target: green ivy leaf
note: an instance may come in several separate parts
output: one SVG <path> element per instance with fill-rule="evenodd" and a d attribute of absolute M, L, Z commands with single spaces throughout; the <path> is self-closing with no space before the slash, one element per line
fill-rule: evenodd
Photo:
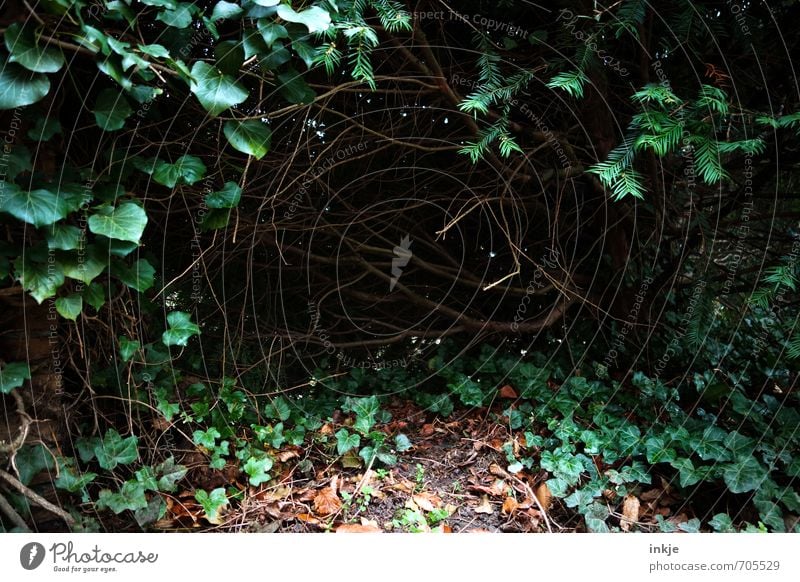
<path fill-rule="evenodd" d="M 250 457 L 244 465 L 243 468 L 249 477 L 249 483 L 253 486 L 257 486 L 265 482 L 269 481 L 271 477 L 268 472 L 273 467 L 273 461 L 271 457 L 265 455 L 261 457 Z"/>
<path fill-rule="evenodd" d="M 79 294 L 72 294 L 66 297 L 61 297 L 55 300 L 55 306 L 58 313 L 67 320 L 75 321 L 82 311 L 83 305 L 83 297 Z"/>
<path fill-rule="evenodd" d="M 159 44 L 149 44 L 145 45 L 138 45 L 139 50 L 144 53 L 150 56 L 157 58 L 170 58 L 170 53 L 167 48 Z"/>
<path fill-rule="evenodd" d="M 26 445 L 18 450 L 15 457 L 15 464 L 17 468 L 20 482 L 26 485 L 30 484 L 34 477 L 42 471 L 55 468 L 55 462 L 52 454 L 40 443 L 35 445 Z"/>
<path fill-rule="evenodd" d="M 180 180 L 183 184 L 191 185 L 201 180 L 205 175 L 207 169 L 200 158 L 190 155 L 183 155 L 173 164 L 159 160 L 155 161 L 154 165 L 151 172 L 155 181 L 172 189 Z"/>
<path fill-rule="evenodd" d="M 733 493 L 743 493 L 756 490 L 768 475 L 766 470 L 753 456 L 749 456 L 735 463 L 726 465 L 723 470 L 723 478 L 729 490 Z"/>
<path fill-rule="evenodd" d="M 4 34 L 5 45 L 10 54 L 8 61 L 14 63 L 18 63 L 30 71 L 37 73 L 54 73 L 60 70 L 64 63 L 64 58 L 59 49 L 40 45 L 31 29 L 25 28 L 19 23 L 12 23 L 6 30 Z"/>
<path fill-rule="evenodd" d="M 281 422 L 288 420 L 291 414 L 291 407 L 288 401 L 283 396 L 278 396 L 265 406 L 265 415 L 270 418 L 280 420 Z"/>
<path fill-rule="evenodd" d="M 181 3 L 176 4 L 175 8 L 167 8 L 159 13 L 155 18 L 171 27 L 182 29 L 187 27 L 192 23 L 195 6 L 190 3 Z"/>
<path fill-rule="evenodd" d="M 139 292 L 144 292 L 151 288 L 154 284 L 155 278 L 155 268 L 145 259 L 140 259 L 134 265 L 129 266 L 120 261 L 114 263 L 112 274 L 127 286 Z"/>
<path fill-rule="evenodd" d="M 402 453 L 407 451 L 412 448 L 412 444 L 410 440 L 407 435 L 401 433 L 395 436 L 395 447 L 398 452 Z"/>
<path fill-rule="evenodd" d="M 735 529 L 732 521 L 729 515 L 725 513 L 720 513 L 713 516 L 713 517 L 709 522 L 709 526 L 713 528 L 716 532 L 723 533 L 734 533 Z"/>
<path fill-rule="evenodd" d="M 38 102 L 48 94 L 50 87 L 50 82 L 46 75 L 31 72 L 18 65 L 2 60 L 0 64 L 0 110 L 7 110 L 29 105 Z"/>
<path fill-rule="evenodd" d="M 222 521 L 220 513 L 221 509 L 228 505 L 229 502 L 225 493 L 225 489 L 221 487 L 212 490 L 210 494 L 203 490 L 197 490 L 195 493 L 195 498 L 202 507 L 206 514 L 206 519 L 212 524 L 220 524 Z"/>
<path fill-rule="evenodd" d="M 53 136 L 62 132 L 61 123 L 54 117 L 50 117 L 38 116 L 33 125 L 28 131 L 26 135 L 31 139 L 35 141 L 42 142 L 50 140 Z"/>
<path fill-rule="evenodd" d="M 300 73 L 293 69 L 277 75 L 280 82 L 279 89 L 281 93 L 290 103 L 297 104 L 308 104 L 314 101 L 316 94 L 312 88 L 305 82 Z"/>
<path fill-rule="evenodd" d="M 105 288 L 101 283 L 92 282 L 85 286 L 82 293 L 84 300 L 96 310 L 99 310 L 105 303 Z"/>
<path fill-rule="evenodd" d="M 102 441 L 98 442 L 94 448 L 94 452 L 101 468 L 108 470 L 112 470 L 118 465 L 123 465 L 131 463 L 138 459 L 138 438 L 135 436 L 124 438 L 113 428 L 107 431 Z"/>
<path fill-rule="evenodd" d="M 38 228 L 46 225 L 50 225 L 66 217 L 70 209 L 68 203 L 64 197 L 43 189 L 39 189 L 28 192 L 21 189 L 13 183 L 5 183 L 5 191 L 0 201 L 0 211 L 10 214 L 19 220 L 33 225 Z"/>
<path fill-rule="evenodd" d="M 196 96 L 202 105 L 212 116 L 216 116 L 227 109 L 243 102 L 248 98 L 248 90 L 232 77 L 225 75 L 215 68 L 201 61 L 197 61 L 193 65 L 191 71 L 192 80 L 190 89 Z"/>
<path fill-rule="evenodd" d="M 153 523 L 165 515 L 166 509 L 166 504 L 163 498 L 159 495 L 154 495 L 149 501 L 146 507 L 134 511 L 134 517 L 141 528 Z"/>
<path fill-rule="evenodd" d="M 184 478 L 188 471 L 186 467 L 182 465 L 176 464 L 174 458 L 171 456 L 155 467 L 156 474 L 160 476 L 158 482 L 158 490 L 165 492 L 174 492 L 177 488 L 177 483 Z"/>
<path fill-rule="evenodd" d="M 124 126 L 125 121 L 133 112 L 128 102 L 123 95 L 116 91 L 111 89 L 105 89 L 99 95 L 95 104 L 94 114 L 96 123 L 103 131 L 108 132 L 119 130 Z"/>
<path fill-rule="evenodd" d="M 205 200 L 208 207 L 214 209 L 226 209 L 236 207 L 240 202 L 242 190 L 235 182 L 228 182 L 224 184 L 222 190 L 212 193 L 206 196 Z"/>
<path fill-rule="evenodd" d="M 124 362 L 128 362 L 136 352 L 140 350 L 141 345 L 139 341 L 130 339 L 124 336 L 119 336 L 119 353 L 121 358 Z"/>
<path fill-rule="evenodd" d="M 269 150 L 271 139 L 271 130 L 262 122 L 258 120 L 246 120 L 244 121 L 227 121 L 224 125 L 223 131 L 229 142 L 235 149 L 241 152 L 252 156 L 259 160 L 264 157 Z"/>
<path fill-rule="evenodd" d="M 92 472 L 78 473 L 78 471 L 74 466 L 74 460 L 70 458 L 66 459 L 60 459 L 59 475 L 54 482 L 55 487 L 74 493 L 82 492 L 87 485 L 94 480 L 97 474 Z"/>
<path fill-rule="evenodd" d="M 22 386 L 25 380 L 31 380 L 30 369 L 28 363 L 17 362 L 0 365 L 0 393 L 8 394 L 13 390 Z"/>
<path fill-rule="evenodd" d="M 327 30 L 331 25 L 331 18 L 329 13 L 325 10 L 317 6 L 313 6 L 301 12 L 295 12 L 288 4 L 279 4 L 277 12 L 278 16 L 286 21 L 305 25 L 311 34 Z"/>
<path fill-rule="evenodd" d="M 116 207 L 106 206 L 99 208 L 88 220 L 89 229 L 94 233 L 105 236 L 109 238 L 138 243 L 142 235 L 148 220 L 146 212 L 139 205 L 129 202 L 125 202 Z"/>
<path fill-rule="evenodd" d="M 257 25 L 259 31 L 267 47 L 270 49 L 277 39 L 288 39 L 289 35 L 285 27 L 280 24 L 269 20 L 267 18 L 258 20 Z"/>
<path fill-rule="evenodd" d="M 92 244 L 87 246 L 83 255 L 75 251 L 57 253 L 57 256 L 61 269 L 58 273 L 70 278 L 81 281 L 85 284 L 89 284 L 104 271 L 107 265 L 107 260 L 105 255 L 97 246 Z"/>
<path fill-rule="evenodd" d="M 48 247 L 49 249 L 69 251 L 78 249 L 81 243 L 82 235 L 82 230 L 77 227 L 60 223 L 56 223 L 46 228 L 45 230 Z"/>
<path fill-rule="evenodd" d="M 347 429 L 343 428 L 336 432 L 337 448 L 337 452 L 339 455 L 343 455 L 351 450 L 359 447 L 361 440 L 360 435 L 356 434 L 351 434 Z"/>
<path fill-rule="evenodd" d="M 243 12 L 242 8 L 236 4 L 222 0 L 216 3 L 212 11 L 211 18 L 212 21 L 228 19 L 232 19 L 240 16 Z"/>
<path fill-rule="evenodd" d="M 191 317 L 189 313 L 178 311 L 172 311 L 167 317 L 169 328 L 162 335 L 162 341 L 165 345 L 170 346 L 176 345 L 181 346 L 186 346 L 189 338 L 200 333 L 200 327 L 191 321 Z"/>
<path fill-rule="evenodd" d="M 126 510 L 135 510 L 145 508 L 148 504 L 143 484 L 136 480 L 130 480 L 125 482 L 119 491 L 115 493 L 107 489 L 101 490 L 96 505 L 99 510 L 108 509 L 118 514 Z"/>
<path fill-rule="evenodd" d="M 27 292 L 40 304 L 46 299 L 54 296 L 59 288 L 64 282 L 64 274 L 61 269 L 48 269 L 47 265 L 43 263 L 35 262 L 28 254 L 14 262 L 16 279 L 22 284 L 24 290 Z"/>
<path fill-rule="evenodd" d="M 199 429 L 193 432 L 193 442 L 209 450 L 216 448 L 216 440 L 221 437 L 221 433 L 216 428 L 212 427 L 204 431 Z"/>
<path fill-rule="evenodd" d="M 142 484 L 145 490 L 158 491 L 158 484 L 155 473 L 152 467 L 148 466 L 145 466 L 135 472 L 134 475 L 137 481 Z"/>

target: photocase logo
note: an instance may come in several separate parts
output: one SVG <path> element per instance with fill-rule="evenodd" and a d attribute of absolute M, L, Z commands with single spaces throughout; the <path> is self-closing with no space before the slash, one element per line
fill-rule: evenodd
<path fill-rule="evenodd" d="M 30 542 L 23 546 L 20 552 L 20 562 L 23 568 L 27 570 L 33 570 L 41 565 L 45 557 L 45 549 L 42 544 L 35 542 Z"/>
<path fill-rule="evenodd" d="M 403 272 L 403 268 L 407 266 L 413 255 L 410 249 L 411 243 L 409 235 L 405 235 L 401 240 L 400 245 L 393 248 L 394 255 L 396 256 L 392 258 L 391 271 L 392 277 L 390 283 L 390 292 L 393 290 Z"/>

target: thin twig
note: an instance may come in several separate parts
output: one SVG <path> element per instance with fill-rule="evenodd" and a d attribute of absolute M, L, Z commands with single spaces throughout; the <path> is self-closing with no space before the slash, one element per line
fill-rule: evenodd
<path fill-rule="evenodd" d="M 24 496 L 41 507 L 59 516 L 66 522 L 68 526 L 72 527 L 75 522 L 74 518 L 67 512 L 49 501 L 20 482 L 17 478 L 0 468 L 0 477 Z"/>

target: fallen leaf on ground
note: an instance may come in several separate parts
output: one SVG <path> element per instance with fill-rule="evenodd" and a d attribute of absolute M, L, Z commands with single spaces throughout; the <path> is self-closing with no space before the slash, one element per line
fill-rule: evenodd
<path fill-rule="evenodd" d="M 627 495 L 624 500 L 623 505 L 623 515 L 620 521 L 620 526 L 623 531 L 629 531 L 632 525 L 639 520 L 640 501 L 635 495 Z"/>
<path fill-rule="evenodd" d="M 534 493 L 539 503 L 545 511 L 548 511 L 552 502 L 552 495 L 547 484 L 543 482 L 536 489 Z"/>
<path fill-rule="evenodd" d="M 501 512 L 506 515 L 510 515 L 512 513 L 518 508 L 519 504 L 513 497 L 507 497 L 504 501 L 502 507 Z"/>
<path fill-rule="evenodd" d="M 375 525 L 349 524 L 342 524 L 335 529 L 336 533 L 382 533 L 382 529 Z"/>
<path fill-rule="evenodd" d="M 433 435 L 435 431 L 433 424 L 424 424 L 421 430 L 421 435 L 425 437 Z"/>
<path fill-rule="evenodd" d="M 493 475 L 499 477 L 505 477 L 508 473 L 497 464 L 492 462 L 489 467 L 489 472 Z"/>
<path fill-rule="evenodd" d="M 284 450 L 286 451 L 281 451 L 276 455 L 279 461 L 284 463 L 294 458 L 299 458 L 300 454 L 297 450 Z"/>
<path fill-rule="evenodd" d="M 432 494 L 423 492 L 412 496 L 412 498 L 419 508 L 429 512 L 434 510 L 441 506 L 442 500 L 438 497 Z"/>
<path fill-rule="evenodd" d="M 515 399 L 519 396 L 517 394 L 512 386 L 508 385 L 504 385 L 500 390 L 498 394 L 500 398 Z"/>
<path fill-rule="evenodd" d="M 314 525 L 320 525 L 321 521 L 313 515 L 306 513 L 302 513 L 294 516 L 297 520 Z"/>
<path fill-rule="evenodd" d="M 478 513 L 490 515 L 494 513 L 494 510 L 488 499 L 487 494 L 482 497 L 481 503 L 474 509 L 475 513 Z"/>
<path fill-rule="evenodd" d="M 313 501 L 314 509 L 318 515 L 325 516 L 336 513 L 341 507 L 341 501 L 332 487 L 328 487 L 318 492 Z"/>

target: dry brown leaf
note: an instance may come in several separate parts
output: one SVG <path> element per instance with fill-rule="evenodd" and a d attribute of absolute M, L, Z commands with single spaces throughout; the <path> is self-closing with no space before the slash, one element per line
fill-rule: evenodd
<path fill-rule="evenodd" d="M 503 477 L 507 476 L 507 472 L 501 468 L 498 464 L 492 463 L 489 467 L 489 472 L 493 475 L 499 477 Z M 499 448 L 501 447 L 496 447 Z"/>
<path fill-rule="evenodd" d="M 425 437 L 433 435 L 435 431 L 433 424 L 424 424 L 421 430 L 421 435 Z"/>
<path fill-rule="evenodd" d="M 443 524 L 439 527 L 441 528 L 441 533 L 452 533 L 452 529 L 449 525 L 445 524 Z"/>
<path fill-rule="evenodd" d="M 651 501 L 657 499 L 663 492 L 659 489 L 652 489 L 642 493 L 640 497 L 642 501 Z"/>
<path fill-rule="evenodd" d="M 624 500 L 623 505 L 623 515 L 620 521 L 620 526 L 623 531 L 629 531 L 631 527 L 639 518 L 640 502 L 638 498 L 633 495 L 627 495 Z"/>
<path fill-rule="evenodd" d="M 519 398 L 517 394 L 513 387 L 509 385 L 504 385 L 500 390 L 498 394 L 500 398 L 513 399 Z"/>
<path fill-rule="evenodd" d="M 336 533 L 382 533 L 382 529 L 376 525 L 350 524 L 342 524 L 335 529 Z"/>
<path fill-rule="evenodd" d="M 481 503 L 474 509 L 475 513 L 478 513 L 490 515 L 494 513 L 494 509 L 488 499 L 487 494 L 482 497 Z"/>
<path fill-rule="evenodd" d="M 334 433 L 334 427 L 329 423 L 327 423 L 322 425 L 323 426 L 318 429 L 319 434 L 324 435 L 330 435 Z"/>
<path fill-rule="evenodd" d="M 435 495 L 423 492 L 418 494 L 412 495 L 412 498 L 418 507 L 426 511 L 433 511 L 441 506 L 442 500 Z"/>
<path fill-rule="evenodd" d="M 534 493 L 541 506 L 545 511 L 549 511 L 550 507 L 552 503 L 552 494 L 549 488 L 545 482 L 542 482 L 536 489 Z"/>
<path fill-rule="evenodd" d="M 519 503 L 512 497 L 508 497 L 504 500 L 501 511 L 505 515 L 509 515 L 515 511 L 519 507 Z"/>
<path fill-rule="evenodd" d="M 294 458 L 299 458 L 300 454 L 297 450 L 287 450 L 278 452 L 277 457 L 279 461 L 284 463 Z"/>
<path fill-rule="evenodd" d="M 301 513 L 294 516 L 297 520 L 314 525 L 320 525 L 321 521 L 313 515 L 306 513 Z"/>
<path fill-rule="evenodd" d="M 318 515 L 323 516 L 334 514 L 340 509 L 342 504 L 336 493 L 335 489 L 331 486 L 318 492 L 313 501 L 314 510 Z"/>
<path fill-rule="evenodd" d="M 494 496 L 501 496 L 505 495 L 508 489 L 508 485 L 506 483 L 503 479 L 496 479 L 490 488 L 490 493 Z"/>

